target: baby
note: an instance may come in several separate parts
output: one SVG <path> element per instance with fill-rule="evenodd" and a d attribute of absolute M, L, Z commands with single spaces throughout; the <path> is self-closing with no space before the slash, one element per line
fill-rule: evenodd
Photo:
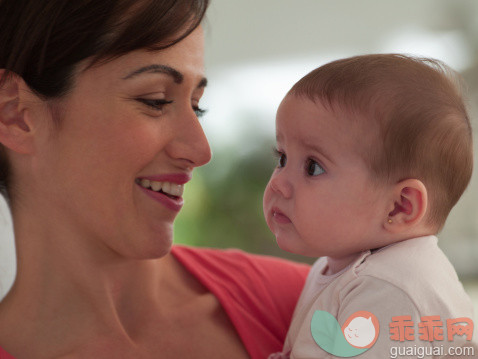
<path fill-rule="evenodd" d="M 267 223 L 283 250 L 307 256 L 320 257 L 312 268 L 296 308 L 282 353 L 273 354 L 270 358 L 329 358 L 359 356 L 366 358 L 441 358 L 457 347 L 471 346 L 473 307 L 452 266 L 437 245 L 437 234 L 442 228 L 449 213 L 468 185 L 472 172 L 472 130 L 460 89 L 460 79 L 453 71 L 438 61 L 394 54 L 360 56 L 334 61 L 311 72 L 294 85 L 279 106 L 276 123 L 278 164 L 264 192 L 264 212 Z"/>

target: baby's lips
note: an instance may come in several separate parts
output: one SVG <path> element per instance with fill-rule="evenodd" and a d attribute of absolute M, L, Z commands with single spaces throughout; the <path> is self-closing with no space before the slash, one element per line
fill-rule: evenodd
<path fill-rule="evenodd" d="M 281 224 L 284 224 L 291 223 L 291 222 L 290 218 L 286 216 L 286 215 L 277 208 L 272 208 L 271 213 L 272 211 L 272 216 L 275 221 Z"/>

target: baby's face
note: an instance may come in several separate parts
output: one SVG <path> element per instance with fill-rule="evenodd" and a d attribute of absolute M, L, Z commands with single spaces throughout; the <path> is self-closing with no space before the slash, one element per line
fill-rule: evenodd
<path fill-rule="evenodd" d="M 359 150 L 361 142 L 372 140 L 365 134 L 357 134 L 351 121 L 326 109 L 320 103 L 288 95 L 283 101 L 278 110 L 276 124 L 278 164 L 266 188 L 263 201 L 265 218 L 269 227 L 276 237 L 279 247 L 287 251 L 303 255 L 317 257 L 326 255 L 335 258 L 343 258 L 365 249 L 377 248 L 381 245 L 380 230 L 387 214 L 387 206 L 385 186 L 378 186 L 373 181 Z"/>

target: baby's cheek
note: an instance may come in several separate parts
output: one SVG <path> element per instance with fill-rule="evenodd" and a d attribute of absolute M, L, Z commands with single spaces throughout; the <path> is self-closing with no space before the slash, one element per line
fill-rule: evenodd
<path fill-rule="evenodd" d="M 268 184 L 265 189 L 263 197 L 263 213 L 267 223 L 269 224 L 268 213 L 270 209 L 271 192 Z"/>
<path fill-rule="evenodd" d="M 272 195 L 272 191 L 270 186 L 270 182 L 269 181 L 265 188 L 263 198 L 263 205 L 264 213 L 270 204 L 271 199 Z"/>

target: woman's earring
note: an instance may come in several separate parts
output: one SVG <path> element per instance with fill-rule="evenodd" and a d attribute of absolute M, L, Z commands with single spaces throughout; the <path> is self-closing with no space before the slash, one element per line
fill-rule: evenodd
<path fill-rule="evenodd" d="M 393 223 L 392 219 L 390 218 L 389 217 L 388 222 L 389 224 Z"/>

